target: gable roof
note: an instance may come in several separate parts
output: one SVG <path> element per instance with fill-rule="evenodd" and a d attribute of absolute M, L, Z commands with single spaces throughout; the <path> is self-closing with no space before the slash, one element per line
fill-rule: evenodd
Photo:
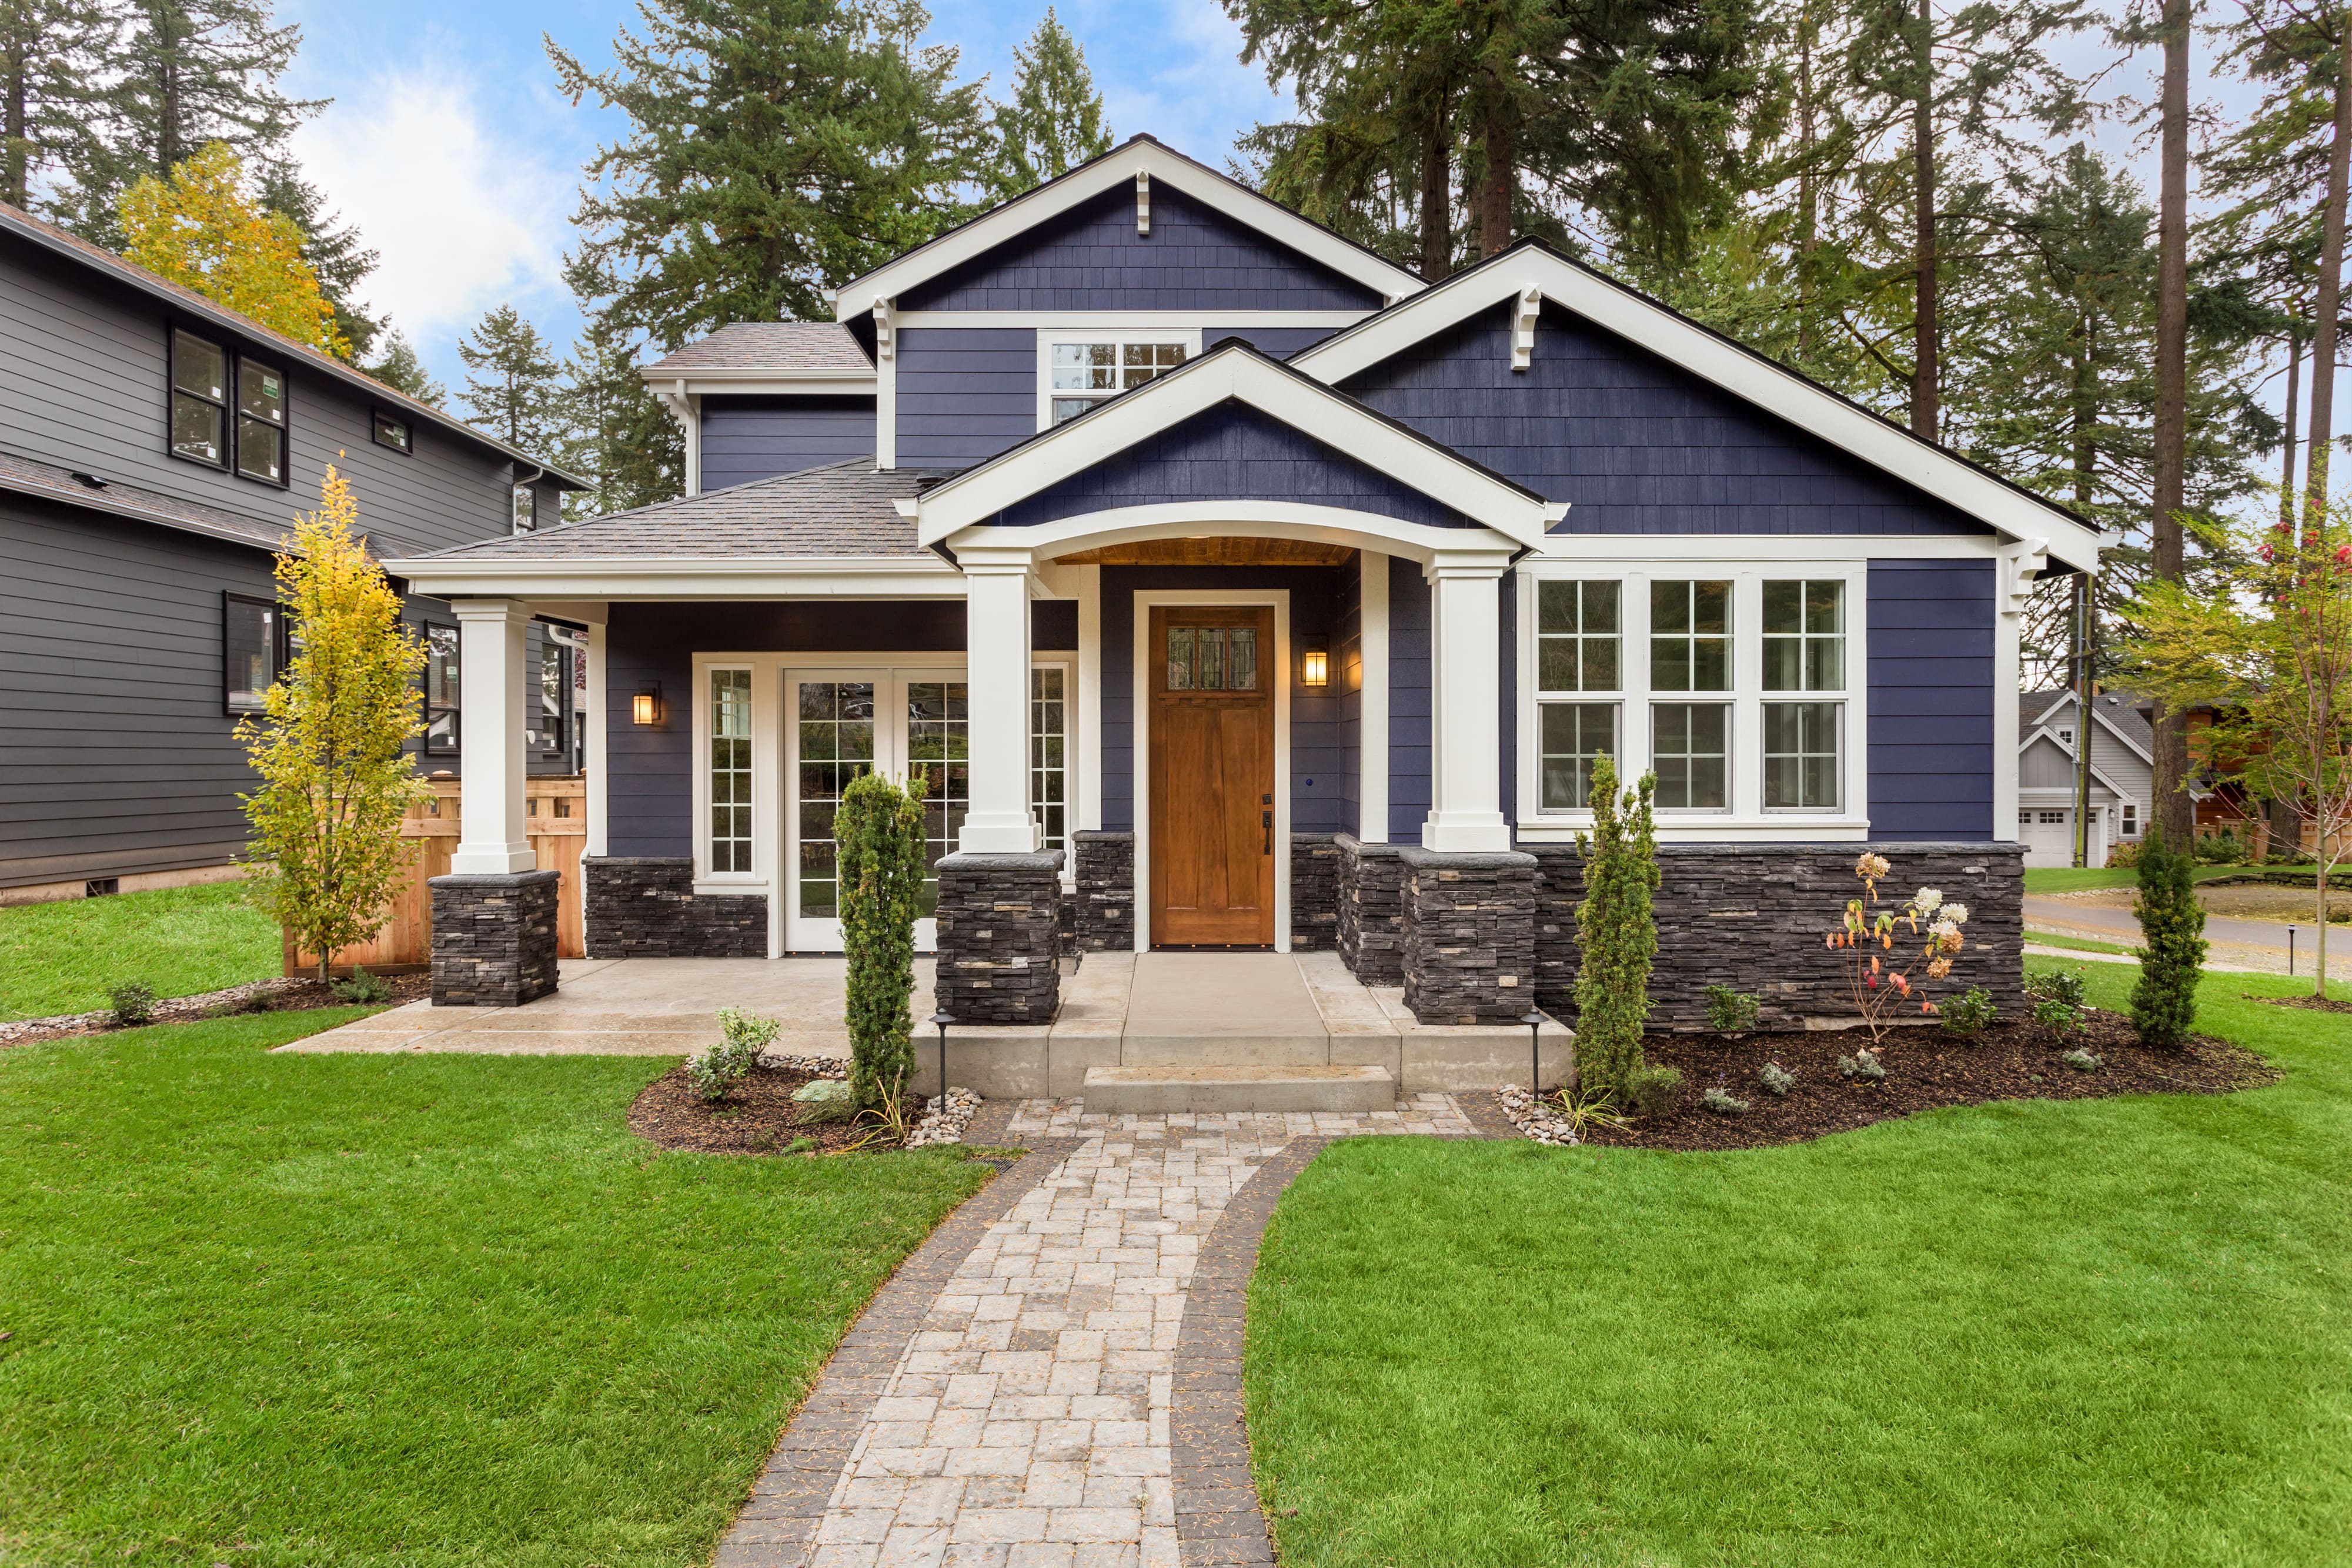
<path fill-rule="evenodd" d="M 856 339 L 839 322 L 780 321 L 731 323 L 641 369 L 641 374 L 648 380 L 716 371 L 726 371 L 837 372 L 851 378 L 873 380 L 874 366 Z"/>
<path fill-rule="evenodd" d="M 1148 135 L 1138 134 L 1106 153 L 979 215 L 835 289 L 836 319 L 849 320 L 1100 194 L 1134 184 L 1139 174 L 1181 191 L 1245 225 L 1394 302 L 1423 288 L 1420 277 L 1220 172 L 1171 150 Z"/>
<path fill-rule="evenodd" d="M 191 318 L 265 343 L 314 371 L 362 393 L 382 407 L 401 412 L 435 427 L 540 470 L 561 486 L 578 490 L 591 487 L 588 480 L 554 466 L 538 456 L 500 441 L 467 422 L 390 387 L 330 354 L 291 338 L 7 204 L 0 203 L 0 232 L 13 233 L 49 255 L 112 277 Z"/>
<path fill-rule="evenodd" d="M 2140 712 L 2127 695 L 2112 692 L 2096 692 L 2092 707 L 2099 722 L 2143 760 L 2153 767 L 2153 732 L 2146 716 Z M 2069 688 L 2056 688 L 2021 694 L 2019 701 L 2021 748 L 2035 730 L 2062 721 L 2061 710 L 2071 708 L 2074 695 Z"/>
<path fill-rule="evenodd" d="M 1291 355 L 1290 365 L 1334 384 L 1507 299 L 1521 300 L 1530 323 L 1537 300 L 1547 300 L 1662 358 L 2019 540 L 2042 544 L 2065 565 L 2095 571 L 2101 535 L 2072 512 L 1748 348 L 1536 239 L 1530 238 Z"/>
<path fill-rule="evenodd" d="M 1046 430 L 924 491 L 915 504 L 923 545 L 940 544 L 962 528 L 987 524 L 1012 506 L 1220 404 L 1239 402 L 1524 546 L 1540 545 L 1546 526 L 1566 508 L 1236 339 L 1224 339 L 1199 358 Z"/>
<path fill-rule="evenodd" d="M 2071 769 L 2076 758 L 2074 749 L 2053 730 L 2046 727 L 2033 727 L 2024 737 L 2020 746 L 2021 758 L 2035 745 L 2045 745 L 2063 757 Z M 2110 777 L 2095 761 L 2090 768 L 2091 778 L 2119 801 L 2135 802 L 2140 799 Z M 2021 786 L 2021 792 L 2042 795 L 2053 787 L 2047 786 Z"/>

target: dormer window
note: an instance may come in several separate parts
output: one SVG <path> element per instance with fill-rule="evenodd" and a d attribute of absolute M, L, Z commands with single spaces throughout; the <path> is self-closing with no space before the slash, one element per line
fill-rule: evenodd
<path fill-rule="evenodd" d="M 1046 344 L 1046 424 L 1057 425 L 1081 414 L 1099 402 L 1145 383 L 1184 364 L 1195 350 L 1194 333 L 1177 333 L 1161 336 L 1051 341 Z"/>

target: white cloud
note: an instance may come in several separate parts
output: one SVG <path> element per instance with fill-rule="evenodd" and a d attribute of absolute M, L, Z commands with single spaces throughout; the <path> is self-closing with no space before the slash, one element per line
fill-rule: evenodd
<path fill-rule="evenodd" d="M 327 112 L 297 132 L 294 148 L 306 173 L 380 255 L 380 265 L 362 287 L 368 302 L 425 348 L 461 334 L 484 309 L 509 300 L 524 306 L 532 296 L 562 292 L 560 267 L 577 175 L 549 163 L 512 132 L 487 123 L 479 85 L 460 70 L 433 64 L 383 71 L 356 90 L 345 87 Z"/>

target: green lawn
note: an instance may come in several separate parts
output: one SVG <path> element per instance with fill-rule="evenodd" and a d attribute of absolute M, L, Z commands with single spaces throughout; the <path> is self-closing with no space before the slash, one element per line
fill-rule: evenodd
<path fill-rule="evenodd" d="M 142 981 L 164 998 L 217 989 L 278 974 L 283 963 L 278 931 L 244 901 L 242 883 L 224 883 L 0 909 L 0 1020 L 91 1010 L 107 1005 L 109 988 L 125 981 Z"/>
<path fill-rule="evenodd" d="M 901 1257 L 990 1173 L 950 1151 L 818 1160 L 657 1154 L 626 1132 L 625 1107 L 669 1060 L 264 1055 L 266 1048 L 357 1013 L 252 1016 L 0 1051 L 0 1563 L 235 1563 L 240 1567 L 704 1564 L 782 1427 L 846 1322 Z"/>
<path fill-rule="evenodd" d="M 2128 955 L 2136 950 L 2124 945 L 2029 929 L 2024 932 L 2025 940 L 2029 943 L 2078 951 L 2113 955 Z"/>
<path fill-rule="evenodd" d="M 2007 1104 L 1944 1112 L 1791 1147 L 1710 1156 L 1376 1138 L 1339 1145 L 1307 1169 L 1279 1209 L 1252 1291 L 1246 1383 L 1257 1472 L 1286 1564 L 2312 1564 L 2352 1561 L 2352 1019 L 2246 1002 L 2309 988 L 2233 973 L 2206 982 L 2201 1024 L 2265 1051 L 2288 1071 L 2281 1085 L 2232 1096 Z M 2091 999 L 2120 1006 L 2135 969 L 2090 965 Z"/>

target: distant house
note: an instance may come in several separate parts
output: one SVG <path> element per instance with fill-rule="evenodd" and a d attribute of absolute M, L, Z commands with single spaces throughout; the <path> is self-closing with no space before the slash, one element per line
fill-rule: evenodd
<path fill-rule="evenodd" d="M 2074 863 L 2076 760 L 2082 728 L 2075 695 L 2067 689 L 2022 694 L 2019 707 L 2018 840 L 2025 845 L 2027 866 L 2068 866 Z M 2139 841 L 2153 805 L 2153 735 L 2148 718 L 2129 695 L 2102 692 L 2094 697 L 2091 731 L 2088 865 L 2102 866 L 2115 845 Z"/>
<path fill-rule="evenodd" d="M 232 732 L 289 659 L 288 630 L 274 603 L 273 555 L 295 512 L 313 506 L 330 462 L 352 478 L 374 553 L 388 558 L 533 530 L 581 481 L 309 348 L 7 205 L 0 204 L 0 624 L 6 632 L 0 690 L 0 903 L 21 903 L 224 876 L 247 839 L 236 796 L 252 779 Z M 577 772 L 584 641 L 550 616 L 529 628 L 520 672 L 530 771 Z M 457 624 L 446 601 L 411 596 L 404 614 L 429 638 L 435 661 L 419 700 L 431 728 L 423 766 L 457 772 Z"/>

